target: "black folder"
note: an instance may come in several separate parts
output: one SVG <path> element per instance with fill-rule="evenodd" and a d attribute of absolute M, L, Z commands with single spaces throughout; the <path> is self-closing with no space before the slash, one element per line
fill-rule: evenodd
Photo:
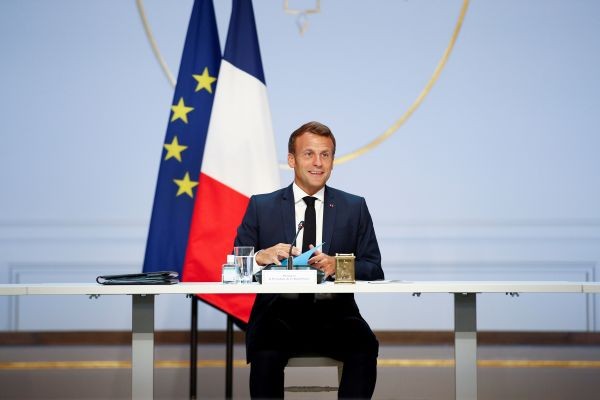
<path fill-rule="evenodd" d="M 105 285 L 163 285 L 176 284 L 179 282 L 178 278 L 179 274 L 174 271 L 155 271 L 157 272 L 140 273 L 132 274 L 110 275 L 99 276 L 95 279 L 97 283 Z"/>

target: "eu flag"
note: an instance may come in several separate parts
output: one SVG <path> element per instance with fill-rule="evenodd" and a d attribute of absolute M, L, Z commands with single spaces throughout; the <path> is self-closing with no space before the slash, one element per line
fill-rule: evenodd
<path fill-rule="evenodd" d="M 213 4 L 212 0 L 195 0 L 189 24 L 163 147 L 146 249 L 143 271 L 173 270 L 181 273 L 184 261 L 206 139 L 221 58 L 221 53 Z"/>

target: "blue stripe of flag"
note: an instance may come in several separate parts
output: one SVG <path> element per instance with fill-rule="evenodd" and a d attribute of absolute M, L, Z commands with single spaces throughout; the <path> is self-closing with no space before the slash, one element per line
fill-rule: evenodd
<path fill-rule="evenodd" d="M 252 3 L 251 0 L 233 0 L 232 6 L 232 10 L 226 44 L 223 58 L 238 68 L 252 75 L 258 79 L 264 84 L 266 84 L 263 69 Z"/>
<path fill-rule="evenodd" d="M 144 272 L 164 270 L 172 270 L 181 273 L 185 255 L 197 186 L 192 189 L 192 197 L 185 193 L 177 195 L 179 188 L 174 179 L 184 179 L 187 172 L 191 181 L 198 182 L 216 85 L 217 81 L 211 84 L 212 94 L 203 88 L 196 92 L 198 82 L 192 75 L 202 75 L 206 67 L 210 76 L 217 77 L 221 59 L 221 53 L 213 4 L 212 0 L 195 0 L 192 10 L 172 104 L 176 106 L 182 98 L 186 107 L 193 107 L 194 110 L 187 113 L 187 124 L 180 118 L 173 121 L 173 110 L 170 114 L 164 144 L 171 144 L 176 136 L 180 146 L 188 146 L 181 153 L 181 162 L 172 157 L 166 161 L 167 150 L 163 147 L 143 267 Z"/>

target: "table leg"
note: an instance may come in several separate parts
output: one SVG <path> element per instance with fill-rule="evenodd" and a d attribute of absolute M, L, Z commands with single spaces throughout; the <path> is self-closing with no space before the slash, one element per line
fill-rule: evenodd
<path fill-rule="evenodd" d="M 132 295 L 132 399 L 137 400 L 153 399 L 154 379 L 154 295 Z"/>
<path fill-rule="evenodd" d="M 476 293 L 454 293 L 455 309 L 455 398 L 458 400 L 477 400 L 477 337 L 476 314 Z"/>

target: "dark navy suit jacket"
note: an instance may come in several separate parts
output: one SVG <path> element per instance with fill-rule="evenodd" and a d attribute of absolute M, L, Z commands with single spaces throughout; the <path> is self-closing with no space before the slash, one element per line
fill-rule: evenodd
<path fill-rule="evenodd" d="M 324 243 L 322 251 L 330 256 L 339 253 L 353 253 L 355 257 L 355 271 L 357 280 L 375 280 L 385 278 L 381 265 L 381 257 L 370 214 L 364 198 L 326 186 L 324 195 L 323 224 L 322 238 Z M 255 251 L 268 248 L 279 243 L 292 243 L 296 232 L 294 196 L 291 185 L 271 193 L 252 196 L 241 224 L 237 231 L 235 246 L 254 246 Z M 261 317 L 272 302 L 277 298 L 278 294 L 258 294 L 253 307 L 248 326 L 248 334 L 252 331 L 254 325 L 260 323 Z M 361 317 L 352 294 L 342 296 L 346 313 Z M 252 342 L 252 334 L 246 338 Z"/>

